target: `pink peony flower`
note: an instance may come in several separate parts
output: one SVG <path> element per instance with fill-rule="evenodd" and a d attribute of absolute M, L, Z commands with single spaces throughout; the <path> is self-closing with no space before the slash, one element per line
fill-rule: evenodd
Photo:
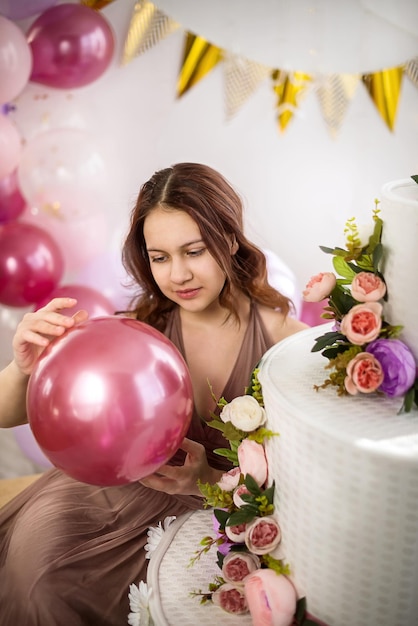
<path fill-rule="evenodd" d="M 254 554 L 243 552 L 232 551 L 223 559 L 222 571 L 222 575 L 225 581 L 225 582 L 236 585 L 243 584 L 246 576 L 261 567 L 260 559 Z"/>
<path fill-rule="evenodd" d="M 320 302 L 330 295 L 336 285 L 336 278 L 335 273 L 329 272 L 315 274 L 306 285 L 305 289 L 302 293 L 304 302 Z"/>
<path fill-rule="evenodd" d="M 245 543 L 245 537 L 246 523 L 232 526 L 225 526 L 225 533 L 229 540 L 234 543 Z"/>
<path fill-rule="evenodd" d="M 212 595 L 212 602 L 226 611 L 230 613 L 239 614 L 248 613 L 248 607 L 245 595 L 243 589 L 228 583 L 225 583 L 218 588 Z"/>
<path fill-rule="evenodd" d="M 354 357 L 348 364 L 346 370 L 346 377 L 344 383 L 347 392 L 352 395 L 356 395 L 359 391 L 363 393 L 371 393 L 377 390 L 383 382 L 384 374 L 380 363 L 374 356 L 366 352 L 361 352 Z"/>
<path fill-rule="evenodd" d="M 267 462 L 263 445 L 249 439 L 244 439 L 239 446 L 237 450 L 239 466 L 244 477 L 249 473 L 260 487 L 264 484 L 267 478 Z"/>
<path fill-rule="evenodd" d="M 222 475 L 220 480 L 216 484 L 224 491 L 232 491 L 238 486 L 241 473 L 240 467 L 235 467 L 230 470 Z"/>
<path fill-rule="evenodd" d="M 347 337 L 348 341 L 356 345 L 362 345 L 376 339 L 380 333 L 382 322 L 382 305 L 377 302 L 370 302 L 367 304 L 361 304 L 353 306 L 347 314 L 342 318 L 340 330 Z"/>
<path fill-rule="evenodd" d="M 265 516 L 263 517 L 258 517 L 247 525 L 245 536 L 245 542 L 248 549 L 254 554 L 261 555 L 271 552 L 281 542 L 281 530 L 275 518 L 271 516 Z"/>
<path fill-rule="evenodd" d="M 247 503 L 241 498 L 241 495 L 250 493 L 245 484 L 241 484 L 234 490 L 233 497 L 233 501 L 235 505 L 239 508 Z"/>
<path fill-rule="evenodd" d="M 252 620 L 253 626 L 291 626 L 296 611 L 297 595 L 295 588 L 288 578 L 283 575 L 280 575 L 271 569 L 259 569 L 248 576 L 245 581 L 245 593 Z"/>
<path fill-rule="evenodd" d="M 383 298 L 386 292 L 386 285 L 379 277 L 371 272 L 359 272 L 354 278 L 351 285 L 351 293 L 354 299 L 360 302 L 376 302 Z"/>

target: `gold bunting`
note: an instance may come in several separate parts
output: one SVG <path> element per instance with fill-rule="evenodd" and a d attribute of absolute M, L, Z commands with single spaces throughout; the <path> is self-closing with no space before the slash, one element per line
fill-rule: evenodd
<path fill-rule="evenodd" d="M 404 68 L 401 66 L 362 76 L 362 79 L 370 95 L 382 118 L 386 123 L 392 132 L 394 129 L 398 103 L 402 82 Z"/>
<path fill-rule="evenodd" d="M 141 0 L 135 3 L 134 10 L 131 19 L 127 36 L 125 40 L 123 54 L 121 64 L 125 65 L 131 61 L 134 57 L 139 55 L 158 43 L 164 38 L 179 27 L 179 24 L 167 16 L 153 5 L 153 3 L 147 0 Z"/>
<path fill-rule="evenodd" d="M 335 137 L 341 126 L 348 106 L 354 95 L 360 79 L 359 75 L 337 74 L 326 75 L 317 88 L 317 92 L 323 118 L 328 127 L 332 136 Z"/>
<path fill-rule="evenodd" d="M 231 119 L 245 102 L 255 91 L 258 86 L 270 73 L 270 68 L 231 53 L 226 53 L 224 57 L 224 74 L 225 96 L 226 118 Z"/>
<path fill-rule="evenodd" d="M 177 96 L 180 97 L 189 89 L 196 84 L 214 68 L 222 58 L 223 54 L 221 49 L 209 43 L 204 39 L 191 33 L 186 33 L 181 68 L 177 83 Z"/>
<path fill-rule="evenodd" d="M 273 86 L 273 90 L 278 97 L 276 109 L 278 116 L 278 120 L 281 131 L 284 131 L 297 108 L 302 97 L 306 95 L 306 89 L 312 79 L 311 75 L 301 72 L 288 72 L 281 70 L 275 69 L 272 74 Z"/>
<path fill-rule="evenodd" d="M 414 85 L 418 87 L 418 57 L 415 57 L 408 62 L 405 67 L 405 72 Z"/>

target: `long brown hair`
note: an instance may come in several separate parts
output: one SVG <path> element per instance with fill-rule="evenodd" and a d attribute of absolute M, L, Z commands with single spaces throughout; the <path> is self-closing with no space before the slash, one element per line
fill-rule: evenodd
<path fill-rule="evenodd" d="M 143 232 L 145 218 L 154 209 L 159 206 L 169 209 L 184 211 L 193 218 L 198 225 L 204 242 L 211 254 L 225 273 L 226 277 L 225 284 L 219 298 L 221 304 L 239 319 L 234 302 L 234 289 L 239 289 L 254 301 L 272 308 L 279 308 L 284 314 L 288 313 L 292 304 L 290 300 L 268 284 L 265 254 L 246 238 L 243 232 L 243 204 L 238 194 L 221 174 L 207 165 L 195 163 L 180 163 L 158 171 L 142 186 L 131 214 L 130 227 L 123 249 L 123 262 L 126 269 L 139 288 L 139 294 L 131 303 L 137 318 L 161 330 L 165 327 L 167 315 L 175 305 L 159 289 L 152 275 Z M 235 254 L 231 254 L 231 241 L 237 241 L 238 249 Z"/>

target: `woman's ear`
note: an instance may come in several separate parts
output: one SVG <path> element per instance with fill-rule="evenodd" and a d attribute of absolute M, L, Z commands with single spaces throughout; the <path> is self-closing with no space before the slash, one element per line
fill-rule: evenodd
<path fill-rule="evenodd" d="M 231 236 L 230 245 L 230 249 L 231 255 L 235 255 L 239 248 L 239 245 L 234 234 Z"/>

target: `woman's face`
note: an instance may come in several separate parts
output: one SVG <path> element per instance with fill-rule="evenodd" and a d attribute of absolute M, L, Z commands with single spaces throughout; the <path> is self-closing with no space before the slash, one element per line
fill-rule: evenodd
<path fill-rule="evenodd" d="M 182 211 L 157 207 L 146 218 L 144 224 L 144 237 L 153 277 L 159 288 L 164 295 L 185 310 L 198 313 L 218 304 L 218 299 L 225 282 L 225 274 L 208 250 L 204 242 L 198 225 L 186 212 Z"/>

